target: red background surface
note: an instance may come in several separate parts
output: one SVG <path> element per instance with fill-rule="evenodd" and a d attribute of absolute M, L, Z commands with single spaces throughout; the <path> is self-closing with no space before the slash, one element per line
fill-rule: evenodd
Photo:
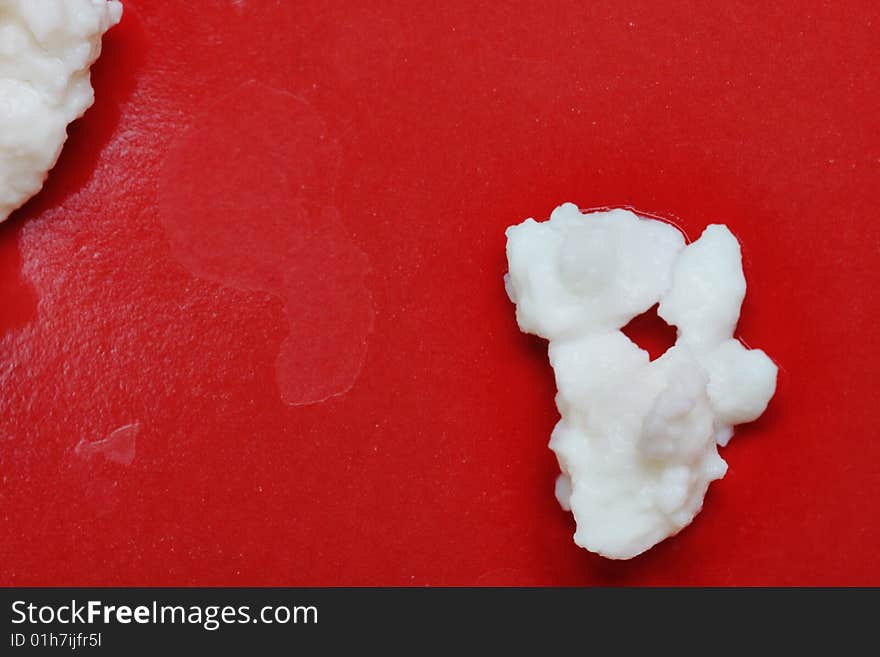
<path fill-rule="evenodd" d="M 8 585 L 880 584 L 877 340 L 880 156 L 877 2 L 698 2 L 444 3 L 432 9 L 397 3 L 199 2 L 128 0 L 123 23 L 105 39 L 105 55 L 93 71 L 98 104 L 77 124 L 44 192 L 0 228 L 0 583 Z M 570 199 L 583 207 L 625 205 L 676 220 L 692 239 L 710 222 L 726 222 L 742 241 L 749 291 L 738 334 L 780 365 L 778 392 L 764 418 L 742 429 L 723 454 L 731 471 L 711 488 L 702 515 L 685 531 L 630 562 L 609 562 L 573 546 L 573 523 L 552 498 L 556 464 L 545 444 L 556 418 L 552 377 L 542 341 L 519 333 L 503 289 L 505 227 Z M 310 406 L 284 403 L 314 393 L 327 379 L 349 391 Z M 128 424 L 121 444 L 105 450 L 99 442 Z"/>

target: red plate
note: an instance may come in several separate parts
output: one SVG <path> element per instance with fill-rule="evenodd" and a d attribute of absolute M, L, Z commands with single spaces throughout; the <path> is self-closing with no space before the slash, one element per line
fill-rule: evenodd
<path fill-rule="evenodd" d="M 110 34 L 94 74 L 97 105 L 71 129 L 71 138 L 43 193 L 0 228 L 0 584 L 12 585 L 880 584 L 877 340 L 880 159 L 877 3 L 522 3 L 448 2 L 430 11 L 410 3 L 184 2 L 128 0 L 123 23 Z M 764 418 L 740 431 L 723 455 L 731 467 L 692 526 L 630 563 L 605 561 L 572 544 L 573 523 L 552 498 L 556 463 L 546 444 L 556 416 L 544 342 L 520 334 L 503 288 L 505 227 L 568 200 L 589 206 L 627 205 L 677 221 L 693 239 L 708 222 L 726 222 L 742 242 L 749 289 L 738 334 L 780 364 L 778 392 Z"/>

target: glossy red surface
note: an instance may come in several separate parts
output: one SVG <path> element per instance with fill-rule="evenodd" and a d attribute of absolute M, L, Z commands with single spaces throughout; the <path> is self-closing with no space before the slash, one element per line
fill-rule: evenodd
<path fill-rule="evenodd" d="M 0 585 L 880 584 L 880 451 L 876 386 L 880 161 L 877 2 L 691 2 L 443 3 L 429 10 L 409 2 L 337 3 L 130 0 L 93 73 L 98 104 L 72 128 L 69 142 L 43 193 L 0 228 Z M 552 498 L 556 464 L 546 444 L 556 416 L 544 342 L 519 333 L 503 289 L 505 226 L 531 216 L 542 218 L 566 199 L 585 207 L 625 205 L 673 219 L 693 238 L 710 222 L 726 222 L 742 242 L 749 290 L 738 335 L 779 362 L 779 387 L 769 411 L 722 451 L 730 473 L 711 488 L 703 513 L 683 533 L 630 562 L 608 562 L 573 546 L 573 523 Z"/>

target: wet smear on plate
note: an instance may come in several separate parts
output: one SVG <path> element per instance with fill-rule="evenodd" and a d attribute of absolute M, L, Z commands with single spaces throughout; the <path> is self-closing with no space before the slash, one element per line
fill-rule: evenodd
<path fill-rule="evenodd" d="M 324 121 L 306 100 L 251 81 L 199 114 L 170 150 L 160 178 L 158 210 L 175 257 L 195 275 L 238 289 L 267 292 L 282 298 L 290 331 L 276 362 L 276 377 L 282 399 L 292 405 L 315 403 L 349 391 L 361 371 L 373 322 L 372 300 L 365 281 L 369 266 L 366 255 L 355 245 L 334 204 L 334 188 L 339 172 L 340 154 L 338 144 L 328 136 Z"/>
<path fill-rule="evenodd" d="M 18 228 L 11 223 L 5 224 L 0 230 L 0 338 L 7 331 L 21 328 L 31 322 L 36 315 L 37 303 L 36 294 L 29 282 L 23 278 L 21 270 L 21 257 L 19 252 L 17 235 L 13 234 Z"/>
<path fill-rule="evenodd" d="M 112 462 L 123 465 L 131 465 L 136 455 L 136 438 L 140 431 L 140 423 L 136 422 L 118 428 L 105 438 L 97 441 L 87 441 L 83 439 L 77 444 L 74 451 L 78 455 L 89 457 L 99 455 Z"/>

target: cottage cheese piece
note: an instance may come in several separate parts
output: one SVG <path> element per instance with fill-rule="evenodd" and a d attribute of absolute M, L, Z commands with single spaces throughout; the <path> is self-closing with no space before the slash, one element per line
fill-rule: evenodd
<path fill-rule="evenodd" d="M 121 19 L 122 6 L 119 2 L 102 0 L 0 0 L 0 221 L 4 220 L 14 211 L 40 190 L 49 170 L 53 167 L 67 138 L 66 126 L 81 116 L 92 105 L 94 98 L 88 69 L 100 54 L 102 34 Z"/>
<path fill-rule="evenodd" d="M 624 559 L 634 557 L 689 524 L 701 508 L 709 483 L 724 476 L 727 467 L 716 448 L 730 440 L 733 425 L 753 420 L 761 414 L 775 391 L 776 367 L 763 351 L 747 349 L 732 337 L 746 289 L 738 242 L 724 226 L 710 225 L 696 242 L 686 246 L 681 233 L 673 226 L 620 209 L 583 215 L 574 204 L 563 204 L 542 224 L 531 219 L 507 229 L 509 273 L 505 281 L 521 330 L 549 339 L 549 358 L 558 383 L 557 406 L 561 416 L 549 442 L 562 470 L 555 491 L 562 508 L 573 511 L 578 526 L 573 540 L 579 545 L 610 558 Z M 659 316 L 679 328 L 676 344 L 654 362 L 620 330 L 632 319 L 659 302 Z"/>

